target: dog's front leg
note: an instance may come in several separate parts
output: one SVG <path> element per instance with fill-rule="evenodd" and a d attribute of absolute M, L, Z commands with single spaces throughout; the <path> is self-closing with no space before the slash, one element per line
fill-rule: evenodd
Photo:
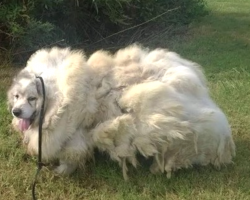
<path fill-rule="evenodd" d="M 59 174 L 60 175 L 66 175 L 66 176 L 71 174 L 75 171 L 77 167 L 77 163 L 71 162 L 67 162 L 63 160 L 60 160 L 59 166 L 55 168 L 55 173 Z"/>

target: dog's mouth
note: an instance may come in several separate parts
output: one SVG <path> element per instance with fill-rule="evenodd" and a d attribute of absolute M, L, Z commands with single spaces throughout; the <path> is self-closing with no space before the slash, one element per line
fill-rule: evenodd
<path fill-rule="evenodd" d="M 19 118 L 19 123 L 18 125 L 21 132 L 24 132 L 29 129 L 34 120 L 36 113 L 35 111 L 29 119 L 27 119 Z"/>
<path fill-rule="evenodd" d="M 23 132 L 27 130 L 29 129 L 27 128 L 29 128 L 31 124 L 31 120 L 29 119 L 19 119 L 19 129 Z"/>

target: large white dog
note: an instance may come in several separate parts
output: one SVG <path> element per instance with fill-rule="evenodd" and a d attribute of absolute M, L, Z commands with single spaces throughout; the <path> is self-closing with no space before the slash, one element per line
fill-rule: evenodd
<path fill-rule="evenodd" d="M 30 154 L 38 154 L 38 118 L 42 103 L 41 82 L 35 76 L 40 76 L 44 78 L 46 92 L 45 109 L 45 120 L 43 125 L 42 158 L 46 161 L 59 160 L 60 164 L 56 169 L 57 173 L 64 174 L 70 174 L 79 166 L 84 165 L 87 159 L 93 156 L 93 149 L 97 148 L 108 153 L 112 159 L 118 161 L 123 170 L 123 176 L 127 180 L 127 162 L 136 167 L 137 163 L 136 154 L 139 153 L 145 157 L 153 157 L 153 163 L 150 170 L 154 173 L 159 172 L 166 173 L 169 178 L 172 172 L 183 167 L 189 167 L 194 164 L 205 165 L 211 164 L 217 167 L 232 162 L 232 158 L 235 154 L 235 147 L 228 122 L 224 114 L 210 98 L 204 75 L 198 65 L 182 58 L 178 55 L 165 49 L 147 50 L 135 44 L 117 52 L 113 55 L 104 51 L 97 51 L 87 59 L 82 51 L 75 51 L 68 48 L 63 49 L 59 48 L 43 49 L 34 53 L 28 61 L 26 67 L 16 76 L 8 93 L 8 103 L 13 116 L 13 124 L 16 129 L 23 133 L 23 140 Z"/>

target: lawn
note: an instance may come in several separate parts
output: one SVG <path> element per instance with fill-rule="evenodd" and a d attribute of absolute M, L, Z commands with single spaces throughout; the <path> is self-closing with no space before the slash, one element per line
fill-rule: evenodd
<path fill-rule="evenodd" d="M 107 156 L 97 155 L 95 164 L 90 162 L 84 171 L 78 171 L 69 177 L 59 177 L 45 167 L 40 173 L 36 192 L 39 199 L 49 199 L 53 200 L 100 199 L 109 200 L 118 199 L 137 200 L 158 199 L 179 200 L 186 199 L 195 200 L 238 199 L 250 199 L 250 82 L 250 0 L 208 0 L 207 2 L 210 14 L 198 22 L 191 25 L 189 30 L 184 36 L 177 35 L 173 38 L 164 40 L 164 35 L 152 43 L 159 44 L 177 52 L 189 59 L 200 63 L 204 69 L 212 97 L 227 115 L 231 125 L 237 149 L 237 155 L 234 160 L 234 164 L 223 168 L 219 171 L 211 167 L 197 167 L 186 170 L 181 170 L 174 174 L 171 179 L 167 179 L 165 175 L 151 175 L 148 169 L 149 162 L 144 160 L 138 170 L 130 168 L 130 181 L 124 182 L 121 171 L 117 164 L 109 160 Z M 6 109 L 6 91 L 16 70 L 2 63 L 0 70 L 0 199 L 11 200 L 15 199 L 22 200 L 31 199 L 31 186 L 36 170 L 36 159 L 26 155 L 18 134 L 10 129 L 11 116 Z"/>

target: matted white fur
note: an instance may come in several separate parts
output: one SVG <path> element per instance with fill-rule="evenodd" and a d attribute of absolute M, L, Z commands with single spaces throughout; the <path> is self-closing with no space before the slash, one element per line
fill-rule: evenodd
<path fill-rule="evenodd" d="M 205 165 L 212 164 L 217 167 L 232 162 L 232 158 L 235 154 L 235 147 L 228 122 L 225 115 L 209 96 L 206 80 L 200 68 L 197 64 L 184 59 L 177 54 L 164 49 L 149 50 L 136 45 L 132 45 L 113 54 L 103 51 L 97 51 L 87 59 L 82 51 L 76 51 L 68 49 L 55 48 L 39 50 L 31 56 L 25 68 L 17 75 L 8 93 L 8 99 L 9 107 L 14 116 L 13 125 L 17 130 L 22 129 L 24 142 L 27 146 L 28 152 L 32 154 L 38 154 L 38 116 L 41 104 L 41 86 L 35 76 L 43 77 L 46 89 L 46 109 L 42 143 L 43 153 L 43 160 L 50 161 L 59 158 L 60 164 L 55 171 L 62 174 L 70 174 L 79 166 L 84 165 L 87 159 L 92 157 L 94 148 L 107 152 L 113 160 L 118 161 L 123 171 L 123 176 L 127 180 L 127 163 L 137 166 L 136 154 L 139 153 L 145 157 L 153 157 L 153 163 L 150 170 L 154 173 L 159 172 L 166 172 L 168 177 L 177 169 L 189 167 L 194 164 Z"/>

